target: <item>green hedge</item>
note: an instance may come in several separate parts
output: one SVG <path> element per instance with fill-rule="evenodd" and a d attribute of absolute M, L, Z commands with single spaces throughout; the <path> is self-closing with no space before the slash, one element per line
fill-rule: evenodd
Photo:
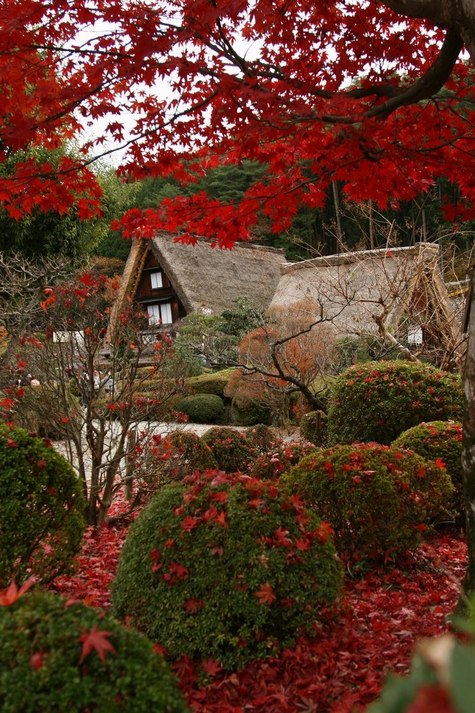
<path fill-rule="evenodd" d="M 202 437 L 203 441 L 211 450 L 219 468 L 226 472 L 247 471 L 255 458 L 256 454 L 254 449 L 247 440 L 245 436 L 235 429 L 227 427 L 216 427 L 208 430 Z"/>
<path fill-rule="evenodd" d="M 463 393 L 460 377 L 425 364 L 417 364 L 401 361 L 386 361 L 353 366 L 342 373 L 333 384 L 328 415 L 328 443 L 331 445 L 356 441 L 374 441 L 388 445 L 403 431 L 424 421 L 460 419 L 463 407 Z"/>
<path fill-rule="evenodd" d="M 178 411 L 187 415 L 192 423 L 200 423 L 209 424 L 220 423 L 224 413 L 224 403 L 220 396 L 213 394 L 208 394 L 200 393 L 183 398 L 177 403 L 176 407 Z"/>
<path fill-rule="evenodd" d="M 344 560 L 352 563 L 374 561 L 385 561 L 418 545 L 424 532 L 436 521 L 447 517 L 446 503 L 450 503 L 453 487 L 446 470 L 424 460 L 414 453 L 374 443 L 364 444 L 359 443 L 315 451 L 304 458 L 282 478 L 284 486 L 301 495 L 308 506 L 331 524 L 335 532 L 335 544 L 340 555 Z"/>
<path fill-rule="evenodd" d="M 280 493 L 274 485 L 237 474 L 227 475 L 219 471 L 209 471 L 203 474 L 196 473 L 183 484 L 172 484 L 164 487 L 132 526 L 121 554 L 117 576 L 113 586 L 113 610 L 151 638 L 160 641 L 175 658 L 184 653 L 192 657 L 213 657 L 228 669 L 239 668 L 256 658 L 272 655 L 282 646 L 290 646 L 303 626 L 310 630 L 321 609 L 334 603 L 341 590 L 342 575 L 328 527 L 313 514 L 304 510 L 299 500 Z"/>
<path fill-rule="evenodd" d="M 456 512 L 461 516 L 464 511 L 464 495 L 462 461 L 462 423 L 453 421 L 433 421 L 420 424 L 402 433 L 393 443 L 394 448 L 404 448 L 412 450 L 426 460 L 439 462 L 443 464 L 451 478 L 455 489 L 453 502 Z"/>
<path fill-rule="evenodd" d="M 78 603 L 73 603 L 53 594 L 35 593 L 23 595 L 13 606 L 0 607 L 0 710 L 4 713 L 121 713 L 184 713 L 187 709 L 172 674 L 163 659 L 153 651 L 151 643 L 137 633 L 122 626 L 110 616 Z"/>
<path fill-rule="evenodd" d="M 26 430 L 0 425 L 0 587 L 5 586 L 13 577 L 19 583 L 32 574 L 42 581 L 47 582 L 69 566 L 80 545 L 85 525 L 84 515 L 85 507 L 82 485 L 69 463 L 51 447 L 48 441 L 31 436 Z"/>
<path fill-rule="evenodd" d="M 140 487 L 153 494 L 162 488 L 165 484 L 182 479 L 190 475 L 196 470 L 204 470 L 216 468 L 217 464 L 211 450 L 198 435 L 187 431 L 175 431 L 165 436 L 153 436 L 145 446 L 137 464 L 136 472 L 140 479 Z"/>
<path fill-rule="evenodd" d="M 197 394 L 201 393 L 218 395 L 223 398 L 224 394 L 224 390 L 234 369 L 227 369 L 216 372 L 201 374 L 201 375 L 188 378 L 185 382 L 185 390 L 190 394 Z"/>

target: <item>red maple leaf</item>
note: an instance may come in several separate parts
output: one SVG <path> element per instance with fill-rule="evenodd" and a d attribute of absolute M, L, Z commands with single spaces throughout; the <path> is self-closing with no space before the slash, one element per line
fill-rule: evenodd
<path fill-rule="evenodd" d="M 95 625 L 91 630 L 85 632 L 80 636 L 79 640 L 83 645 L 79 663 L 82 663 L 85 658 L 94 650 L 104 665 L 107 653 L 116 653 L 116 650 L 108 640 L 108 639 L 112 634 L 112 632 L 98 629 Z"/>
<path fill-rule="evenodd" d="M 207 658 L 209 659 L 204 659 L 201 663 L 202 668 L 205 673 L 212 677 L 216 676 L 222 669 L 220 663 L 212 658 Z"/>
<path fill-rule="evenodd" d="M 26 580 L 19 589 L 14 581 L 12 581 L 8 588 L 0 592 L 0 606 L 10 606 L 16 602 L 24 593 L 30 589 L 32 585 L 36 582 L 36 577 L 32 576 Z"/>
<path fill-rule="evenodd" d="M 266 583 L 261 585 L 260 587 L 254 594 L 258 599 L 261 605 L 267 604 L 271 605 L 276 599 L 274 592 L 270 583 L 266 582 Z"/>

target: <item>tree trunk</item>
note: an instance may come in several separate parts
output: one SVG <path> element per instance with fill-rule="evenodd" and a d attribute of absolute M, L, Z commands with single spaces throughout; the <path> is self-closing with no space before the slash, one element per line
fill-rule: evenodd
<path fill-rule="evenodd" d="M 464 583 L 464 591 L 462 595 L 462 599 L 459 603 L 459 610 L 466 608 L 467 598 L 475 594 L 475 270 L 472 275 L 468 307 L 468 343 L 466 360 L 463 379 L 465 398 L 465 408 L 463 424 L 463 439 L 462 462 L 464 481 L 466 528 L 466 532 L 468 547 L 468 563 Z"/>

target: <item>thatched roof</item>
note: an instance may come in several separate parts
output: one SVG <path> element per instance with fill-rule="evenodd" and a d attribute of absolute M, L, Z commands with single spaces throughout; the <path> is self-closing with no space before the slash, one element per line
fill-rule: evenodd
<path fill-rule="evenodd" d="M 236 243 L 232 250 L 212 248 L 207 240 L 200 239 L 193 245 L 176 242 L 171 235 L 162 233 L 150 241 L 134 241 L 124 271 L 118 296 L 111 313 L 109 335 L 113 332 L 116 319 L 126 300 L 134 297 L 145 262 L 148 251 L 152 251 L 166 275 L 187 313 L 196 312 L 207 314 L 217 314 L 234 306 L 237 299 L 245 297 L 258 308 L 264 310 L 269 306 L 280 278 L 280 269 L 285 260 L 283 250 L 247 243 Z"/>
<path fill-rule="evenodd" d="M 250 243 L 236 243 L 233 249 L 212 248 L 208 241 L 199 239 L 194 246 L 177 242 L 169 235 L 162 234 L 151 240 L 151 247 L 163 269 L 169 278 L 178 296 L 188 312 L 201 312 L 219 314 L 225 309 L 235 306 L 236 299 L 246 297 L 258 308 L 266 309 L 272 299 L 280 277 L 280 268 L 285 259 L 283 251 Z"/>
<path fill-rule="evenodd" d="M 413 322 L 436 325 L 437 331 L 451 339 L 454 335 L 451 310 L 446 289 L 438 265 L 439 247 L 430 243 L 421 243 L 416 246 L 373 250 L 342 254 L 312 259 L 282 267 L 282 275 L 269 309 L 270 314 L 280 318 L 283 313 L 298 313 L 300 321 L 306 311 L 308 322 L 315 321 L 319 314 L 325 320 L 330 321 L 338 335 L 376 334 L 380 331 L 378 320 L 384 319 L 385 327 L 395 331 L 403 319 L 411 318 Z"/>

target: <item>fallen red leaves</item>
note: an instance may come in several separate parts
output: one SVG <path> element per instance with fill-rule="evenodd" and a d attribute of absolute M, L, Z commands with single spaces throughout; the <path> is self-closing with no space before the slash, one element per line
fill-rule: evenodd
<path fill-rule="evenodd" d="M 453 610 L 458 594 L 458 585 L 463 576 L 467 549 L 462 538 L 442 535 L 419 548 L 399 569 L 374 570 L 362 578 L 347 578 L 343 610 L 339 618 L 319 625 L 314 638 L 301 637 L 293 648 L 283 651 L 279 657 L 256 662 L 237 673 L 227 674 L 210 660 L 196 666 L 184 657 L 174 664 L 183 691 L 194 713 L 347 713 L 360 711 L 377 696 L 387 674 L 392 671 L 403 674 L 407 671 L 416 638 L 440 634 L 448 629 L 444 617 Z M 56 578 L 53 589 L 69 597 L 82 600 L 91 605 L 108 608 L 110 603 L 109 588 L 114 575 L 120 550 L 127 532 L 125 524 L 87 530 L 82 552 L 78 558 L 78 569 L 73 576 Z"/>

